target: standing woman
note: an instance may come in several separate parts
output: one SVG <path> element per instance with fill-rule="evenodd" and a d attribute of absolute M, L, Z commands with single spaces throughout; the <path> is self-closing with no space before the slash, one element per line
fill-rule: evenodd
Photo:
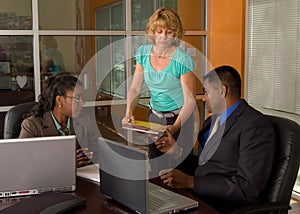
<path fill-rule="evenodd" d="M 83 87 L 81 82 L 75 77 L 66 73 L 62 73 L 47 79 L 37 105 L 32 110 L 29 116 L 22 123 L 19 138 L 53 136 L 76 135 L 77 139 L 77 145 L 76 156 L 77 168 L 91 163 L 90 157 L 91 159 L 93 157 L 93 153 L 97 152 L 97 135 L 94 129 L 90 125 L 87 115 L 81 113 L 83 104 L 85 103 L 83 96 Z M 93 151 L 91 152 L 87 152 L 87 147 Z M 76 126 L 76 132 L 75 134 L 74 126 Z"/>
<path fill-rule="evenodd" d="M 133 114 L 139 99 L 144 80 L 150 90 L 149 121 L 159 123 L 163 125 L 176 137 L 179 135 L 179 131 L 187 120 L 193 126 L 193 112 L 195 108 L 195 95 L 196 81 L 193 73 L 194 67 L 194 63 L 191 57 L 183 50 L 179 47 L 180 41 L 184 34 L 183 27 L 179 16 L 173 9 L 164 7 L 159 9 L 150 17 L 146 27 L 146 34 L 151 44 L 143 45 L 137 50 L 136 57 L 136 66 L 132 82 L 128 92 L 126 114 L 122 121 L 123 125 L 129 122 L 135 122 L 135 118 Z M 191 129 L 191 135 L 193 132 L 193 127 Z"/>

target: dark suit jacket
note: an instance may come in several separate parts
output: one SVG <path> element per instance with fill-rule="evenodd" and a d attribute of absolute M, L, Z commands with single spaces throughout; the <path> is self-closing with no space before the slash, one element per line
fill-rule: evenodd
<path fill-rule="evenodd" d="M 207 144 L 211 150 L 215 150 L 210 159 L 203 163 L 198 164 L 198 158 L 192 157 L 187 158 L 186 161 L 193 161 L 194 165 L 197 164 L 197 168 L 194 172 L 194 179 L 195 183 L 194 192 L 202 199 L 220 211 L 225 211 L 236 208 L 244 204 L 258 200 L 264 188 L 269 177 L 272 166 L 275 147 L 275 134 L 272 126 L 261 113 L 249 106 L 245 100 L 242 100 L 241 104 L 238 106 Z M 210 127 L 211 121 L 211 117 L 204 121 L 203 127 L 198 136 L 198 142 L 203 141 L 204 134 Z M 200 154 L 210 152 L 203 149 Z M 184 166 L 191 166 L 191 164 L 187 165 Z"/>
<path fill-rule="evenodd" d="M 94 153 L 92 161 L 94 162 L 98 162 L 98 144 L 97 142 L 99 134 L 97 127 L 93 127 L 91 121 L 87 115 L 82 113 L 78 118 L 72 119 L 71 126 L 71 130 L 72 134 L 76 135 L 77 139 L 77 148 L 86 148 Z M 22 122 L 21 126 L 21 130 L 19 138 L 42 137 L 47 136 L 56 136 L 60 135 L 51 116 L 50 112 L 46 112 L 42 117 L 37 117 L 31 116 L 27 118 Z"/>

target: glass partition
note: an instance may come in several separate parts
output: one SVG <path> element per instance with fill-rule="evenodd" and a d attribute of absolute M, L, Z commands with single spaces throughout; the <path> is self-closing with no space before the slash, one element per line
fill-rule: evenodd
<path fill-rule="evenodd" d="M 125 30 L 125 1 L 119 1 L 115 3 L 114 3 L 104 6 L 95 9 L 95 29 L 98 30 Z"/>
<path fill-rule="evenodd" d="M 40 60 L 41 64 L 40 68 L 41 80 L 41 84 L 45 80 L 50 76 L 58 74 L 62 72 L 68 72 L 80 77 L 83 82 L 86 89 L 90 89 L 91 91 L 95 91 L 95 68 L 91 68 L 89 61 L 93 61 L 95 57 L 94 48 L 95 40 L 96 36 L 54 36 L 51 35 L 47 36 L 40 36 Z M 95 93 L 88 95 L 87 100 L 94 100 Z"/>
<path fill-rule="evenodd" d="M 97 65 L 97 83 L 99 92 L 105 97 L 104 95 L 108 95 L 107 98 L 110 97 L 112 98 L 113 96 L 121 98 L 125 98 L 126 85 L 124 84 L 126 79 L 125 48 L 125 36 L 98 36 L 96 45 L 97 49 L 96 57 Z"/>
<path fill-rule="evenodd" d="M 46 0 L 38 0 L 39 27 L 40 30 L 92 30 L 95 28 L 90 21 L 90 16 L 92 12 L 91 8 L 90 1 L 80 0 L 50 0 L 52 1 Z"/>
<path fill-rule="evenodd" d="M 3 30 L 27 30 L 32 29 L 32 9 L 31 0 L 0 0 L 1 9 L 0 16 L 0 29 Z"/>
<path fill-rule="evenodd" d="M 0 106 L 14 105 L 26 101 L 34 101 L 34 82 L 33 57 L 32 36 L 0 36 L 0 96 L 4 99 L 1 99 Z M 20 94 L 20 100 L 15 97 Z M 15 96 L 8 96 L 6 95 L 15 95 Z M 14 93 L 16 92 L 22 92 L 20 93 Z"/>
<path fill-rule="evenodd" d="M 154 1 L 144 0 L 133 0 L 132 3 L 132 12 L 131 16 L 132 24 L 132 30 L 138 31 L 142 30 L 143 31 L 145 30 L 148 19 L 152 14 L 154 10 Z"/>

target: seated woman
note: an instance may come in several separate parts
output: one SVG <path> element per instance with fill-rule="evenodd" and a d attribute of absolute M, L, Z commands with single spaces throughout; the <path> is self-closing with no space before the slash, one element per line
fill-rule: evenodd
<path fill-rule="evenodd" d="M 65 135 L 76 135 L 77 139 L 77 148 L 76 152 L 77 168 L 91 163 L 93 160 L 97 160 L 98 148 L 97 144 L 98 134 L 96 127 L 92 127 L 88 116 L 82 112 L 82 107 L 85 102 L 83 96 L 83 87 L 81 82 L 75 77 L 67 73 L 62 73 L 48 78 L 44 86 L 37 105 L 32 110 L 26 119 L 22 123 L 19 138 L 39 137 Z"/>

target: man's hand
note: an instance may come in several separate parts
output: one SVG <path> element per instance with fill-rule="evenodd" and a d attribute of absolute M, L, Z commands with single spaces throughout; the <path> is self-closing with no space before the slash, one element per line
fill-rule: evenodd
<path fill-rule="evenodd" d="M 155 144 L 157 149 L 164 153 L 167 153 L 174 156 L 176 159 L 180 158 L 182 153 L 183 149 L 179 147 L 174 138 L 170 130 L 168 129 L 167 128 L 163 136 L 158 139 L 154 139 L 154 144 Z"/>
<path fill-rule="evenodd" d="M 90 160 L 93 156 L 93 152 L 87 152 L 88 149 L 86 148 L 81 148 L 77 150 L 76 151 L 76 163 L 77 167 L 80 167 L 85 166 L 91 163 L 91 160 Z"/>
<path fill-rule="evenodd" d="M 176 169 L 172 169 L 174 170 L 163 170 L 159 173 L 160 175 L 160 179 L 167 185 L 174 188 L 189 188 L 193 189 L 194 187 L 194 177 L 192 176 L 190 176 Z"/>
<path fill-rule="evenodd" d="M 163 136 L 162 136 L 158 139 L 156 139 L 156 141 L 154 143 L 157 149 L 164 153 L 168 152 L 174 145 L 176 142 L 170 131 L 171 130 L 166 129 L 166 130 Z"/>

